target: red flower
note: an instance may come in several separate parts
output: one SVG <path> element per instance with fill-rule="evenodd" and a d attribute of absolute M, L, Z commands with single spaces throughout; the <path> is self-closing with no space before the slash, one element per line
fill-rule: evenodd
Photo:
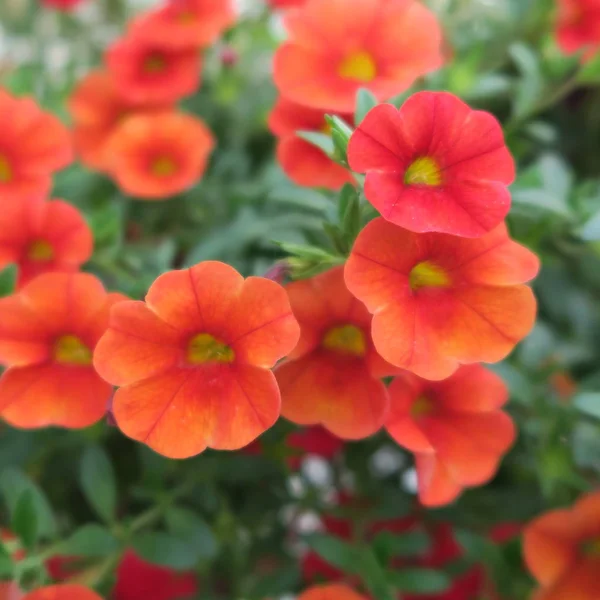
<path fill-rule="evenodd" d="M 474 111 L 456 97 L 446 92 L 419 92 L 408 99 L 398 111 L 393 105 L 380 105 L 372 109 L 351 137 L 348 149 L 349 164 L 354 171 L 366 174 L 364 194 L 385 219 L 412 231 L 421 233 L 434 231 L 467 237 L 479 237 L 499 225 L 509 211 L 511 200 L 507 185 L 514 181 L 515 171 L 514 162 L 504 142 L 501 126 L 491 114 L 483 111 Z"/>
<path fill-rule="evenodd" d="M 73 134 L 76 149 L 80 155 L 82 162 L 93 169 L 103 170 L 106 163 L 105 149 L 108 140 L 119 124 L 132 114 L 146 112 L 154 112 L 167 110 L 172 107 L 168 104 L 156 106 L 141 105 L 124 100 L 115 88 L 112 78 L 109 73 L 102 71 L 93 71 L 81 80 L 69 98 L 69 108 L 74 124 Z"/>
<path fill-rule="evenodd" d="M 190 115 L 174 112 L 165 112 L 158 114 L 142 114 L 130 117 L 123 122 L 114 132 L 106 146 L 106 170 L 116 181 L 125 193 L 142 198 L 160 200 L 186 190 L 196 183 L 203 175 L 210 153 L 214 146 L 214 139 L 210 131 L 202 121 Z"/>
<path fill-rule="evenodd" d="M 453 373 L 461 363 L 496 362 L 504 358 L 531 329 L 535 319 L 536 301 L 530 288 L 520 284 L 533 278 L 538 271 L 539 261 L 533 253 L 511 240 L 504 225 L 499 226 L 481 238 L 469 239 L 437 233 L 415 234 L 378 218 L 370 222 L 358 236 L 346 266 L 345 275 L 348 288 L 373 314 L 372 337 L 378 352 L 389 362 L 427 379 L 444 379 Z"/>
<path fill-rule="evenodd" d="M 93 238 L 92 233 L 80 212 L 74 207 L 62 200 L 56 200 L 45 202 L 36 198 L 16 198 L 11 202 L 6 203 L 0 213 L 0 270 L 10 263 L 18 264 L 19 271 L 18 284 L 22 285 L 41 273 L 52 271 L 75 271 L 90 258 L 93 248 Z"/>
<path fill-rule="evenodd" d="M 359 594 L 347 585 L 341 584 L 326 584 L 328 585 L 314 586 L 306 590 L 298 596 L 298 600 L 368 600 L 367 598 Z"/>
<path fill-rule="evenodd" d="M 169 104 L 194 93 L 200 85 L 200 77 L 201 63 L 199 53 L 194 49 L 169 49 L 139 41 L 133 36 L 116 41 L 106 52 L 106 62 L 118 92 L 126 101 L 141 104 Z"/>
<path fill-rule="evenodd" d="M 600 596 L 600 508 L 600 491 L 582 497 L 572 508 L 555 510 L 543 514 L 527 526 L 524 533 L 524 555 L 527 566 L 540 585 L 540 589 L 535 596 L 535 600 L 598 600 Z"/>
<path fill-rule="evenodd" d="M 570 54 L 583 49 L 589 50 L 586 56 L 596 53 L 600 45 L 600 5 L 597 0 L 558 0 L 558 15 L 556 29 L 558 43 L 563 52 Z"/>
<path fill-rule="evenodd" d="M 169 0 L 158 7 L 143 14 L 131 23 L 130 34 L 137 39 L 158 47 L 178 49 L 185 48 L 198 48 L 208 46 L 215 42 L 225 29 L 232 25 L 236 18 L 232 0 Z"/>
<path fill-rule="evenodd" d="M 286 460 L 291 469 L 298 469 L 305 455 L 315 455 L 330 460 L 340 453 L 344 446 L 343 440 L 331 434 L 325 429 L 319 426 L 313 426 L 300 429 L 289 434 L 286 439 L 286 445 L 296 452 Z"/>
<path fill-rule="evenodd" d="M 67 12 L 72 10 L 81 4 L 82 0 L 41 0 L 42 4 L 47 7 L 53 8 Z"/>
<path fill-rule="evenodd" d="M 102 600 L 101 597 L 91 590 L 81 585 L 69 584 L 61 584 L 59 585 L 54 585 L 41 588 L 28 593 L 23 598 L 23 600 Z"/>
<path fill-rule="evenodd" d="M 198 592 L 198 583 L 196 574 L 192 571 L 178 572 L 168 568 L 149 563 L 140 558 L 133 551 L 128 550 L 124 555 L 117 569 L 116 575 L 117 579 L 112 595 L 113 600 L 177 600 L 196 596 Z"/>
<path fill-rule="evenodd" d="M 498 376 L 479 365 L 463 366 L 445 381 L 429 382 L 409 373 L 396 377 L 389 389 L 391 406 L 386 429 L 398 444 L 415 453 L 419 487 L 419 498 L 424 505 L 434 506 L 446 504 L 456 499 L 465 487 L 482 485 L 494 476 L 502 456 L 515 440 L 515 427 L 509 416 L 500 409 L 508 400 L 508 389 Z"/>
<path fill-rule="evenodd" d="M 101 379 L 92 366 L 92 352 L 108 323 L 109 307 L 124 298 L 118 294 L 107 294 L 100 281 L 91 275 L 79 273 L 51 273 L 38 276 L 14 295 L 0 299 L 0 362 L 9 368 L 0 376 L 0 416 L 15 427 L 34 428 L 54 425 L 69 428 L 80 428 L 90 426 L 104 416 L 112 387 Z"/>
<path fill-rule="evenodd" d="M 273 8 L 283 8 L 298 7 L 306 4 L 307 0 L 267 0 L 267 3 Z"/>
<path fill-rule="evenodd" d="M 232 268 L 222 263 L 208 261 L 183 271 L 173 271 L 160 276 L 151 287 L 144 302 L 125 302 L 115 307 L 111 314 L 110 326 L 96 349 L 93 363 L 105 379 L 121 387 L 114 396 L 113 412 L 119 427 L 129 437 L 147 444 L 157 452 L 173 458 L 183 458 L 200 453 L 207 447 L 232 450 L 247 445 L 277 421 L 280 409 L 280 394 L 270 367 L 295 346 L 299 335 L 298 325 L 291 311 L 285 291 L 279 284 L 259 277 L 244 279 Z"/>
<path fill-rule="evenodd" d="M 276 51 L 274 69 L 275 84 L 283 96 L 299 104 L 328 111 L 349 112 L 354 110 L 357 91 L 364 86 L 383 101 L 406 90 L 418 77 L 441 66 L 441 30 L 436 16 L 417 0 L 353 0 L 351 11 L 348 6 L 348 0 L 308 0 L 303 6 L 289 11 L 284 17 L 290 38 Z"/>
<path fill-rule="evenodd" d="M 387 390 L 378 377 L 398 371 L 386 363 L 377 353 L 370 339 L 369 330 L 371 318 L 364 306 L 351 295 L 344 284 L 343 269 L 339 267 L 307 280 L 295 282 L 286 287 L 294 313 L 301 327 L 300 341 L 286 362 L 277 367 L 276 372 L 282 395 L 282 416 L 299 425 L 322 425 L 337 436 L 346 439 L 360 439 L 375 433 L 383 424 L 388 408 Z"/>
<path fill-rule="evenodd" d="M 54 172 L 67 166 L 73 159 L 73 151 L 69 132 L 56 117 L 41 110 L 33 99 L 27 98 L 16 98 L 0 89 L 0 120 L 3 124 L 0 139 L 0 195 L 7 200 L 15 197 L 37 195 L 42 196 L 48 193 L 51 185 L 51 177 Z"/>
<path fill-rule="evenodd" d="M 301 106 L 280 97 L 269 116 L 269 126 L 271 130 L 279 139 L 277 147 L 277 158 L 283 169 L 290 179 L 299 185 L 310 187 L 323 187 L 336 190 L 342 187 L 345 183 L 354 181 L 352 175 L 344 168 L 337 164 L 320 149 L 296 135 L 298 131 L 311 131 L 329 133 L 330 128 L 324 117 L 326 112 Z M 351 116 L 347 115 L 342 117 L 347 121 L 351 121 Z"/>
<path fill-rule="evenodd" d="M 22 600 L 24 595 L 24 594 L 16 582 L 0 582 L 0 600 Z"/>

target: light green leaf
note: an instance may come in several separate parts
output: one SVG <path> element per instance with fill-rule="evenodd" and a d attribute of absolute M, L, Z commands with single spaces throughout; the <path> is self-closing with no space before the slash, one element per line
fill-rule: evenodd
<path fill-rule="evenodd" d="M 114 520 L 117 500 L 116 482 L 113 468 L 107 455 L 103 449 L 97 446 L 90 446 L 85 450 L 80 463 L 79 481 L 83 492 L 89 504 L 103 520 L 110 523 Z"/>

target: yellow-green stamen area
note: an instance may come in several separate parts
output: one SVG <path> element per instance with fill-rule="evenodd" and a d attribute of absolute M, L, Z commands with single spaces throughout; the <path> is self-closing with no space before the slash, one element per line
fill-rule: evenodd
<path fill-rule="evenodd" d="M 431 186 L 436 187 L 442 185 L 442 173 L 438 164 L 433 158 L 427 157 L 420 157 L 413 161 L 405 171 L 404 182 L 407 185 L 414 185 Z"/>
<path fill-rule="evenodd" d="M 56 362 L 68 365 L 92 365 L 92 351 L 77 337 L 73 335 L 64 335 L 57 339 L 54 346 L 54 351 L 53 355 Z"/>
<path fill-rule="evenodd" d="M 421 396 L 416 399 L 411 408 L 410 412 L 412 417 L 417 418 L 430 415 L 434 410 L 435 406 L 432 400 L 425 396 Z"/>
<path fill-rule="evenodd" d="M 356 356 L 363 356 L 366 351 L 366 343 L 363 331 L 359 328 L 353 325 L 345 325 L 329 329 L 323 338 L 322 345 L 325 349 L 334 351 L 342 354 L 346 354 Z"/>
<path fill-rule="evenodd" d="M 338 69 L 338 73 L 342 78 L 367 83 L 376 78 L 377 70 L 376 64 L 371 54 L 365 51 L 356 51 L 347 56 L 341 63 Z"/>
<path fill-rule="evenodd" d="M 168 177 L 174 174 L 177 170 L 177 166 L 175 162 L 172 158 L 166 156 L 157 158 L 152 162 L 151 169 L 153 174 L 159 177 Z"/>
<path fill-rule="evenodd" d="M 447 287 L 451 284 L 451 280 L 445 270 L 432 262 L 424 261 L 414 266 L 409 275 L 409 284 L 411 289 L 415 291 L 425 287 Z"/>
<path fill-rule="evenodd" d="M 207 333 L 196 334 L 189 342 L 187 349 L 187 361 L 194 366 L 211 362 L 224 363 L 230 363 L 234 361 L 235 357 L 235 353 L 230 347 L 218 340 L 213 336 Z"/>
<path fill-rule="evenodd" d="M 5 156 L 0 155 L 0 183 L 7 183 L 11 181 L 13 177 L 13 170 L 8 160 Z"/>
<path fill-rule="evenodd" d="M 38 261 L 42 262 L 51 260 L 54 256 L 54 251 L 52 245 L 48 242 L 44 240 L 36 240 L 30 244 L 27 253 L 27 258 L 33 261 Z"/>

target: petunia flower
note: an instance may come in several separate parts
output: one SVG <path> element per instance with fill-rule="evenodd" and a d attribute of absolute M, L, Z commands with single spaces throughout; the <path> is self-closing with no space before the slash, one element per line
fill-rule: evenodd
<path fill-rule="evenodd" d="M 349 293 L 344 282 L 343 269 L 338 267 L 309 279 L 295 282 L 286 286 L 293 311 L 301 327 L 300 341 L 287 360 L 277 367 L 276 372 L 282 395 L 282 416 L 299 425 L 321 425 L 340 438 L 359 439 L 373 434 L 382 426 L 388 411 L 388 396 L 386 388 L 379 378 L 398 371 L 383 360 L 374 347 L 369 333 L 371 317 L 365 307 Z"/>
<path fill-rule="evenodd" d="M 222 263 L 207 261 L 186 270 L 167 272 L 152 284 L 144 302 L 127 302 L 115 307 L 111 314 L 110 326 L 95 351 L 94 365 L 108 382 L 120 387 L 113 399 L 113 413 L 119 427 L 127 436 L 145 443 L 159 453 L 174 458 L 185 458 L 199 453 L 208 447 L 231 450 L 242 448 L 274 424 L 280 414 L 280 394 L 271 367 L 294 347 L 299 337 L 299 327 L 293 315 L 284 289 L 275 282 L 259 277 L 243 278 L 236 270 Z"/>
<path fill-rule="evenodd" d="M 589 57 L 596 53 L 600 47 L 600 5 L 597 0 L 557 0 L 558 7 L 556 25 L 556 33 L 558 44 L 562 51 L 568 54 L 574 53 L 580 50 L 586 50 L 584 57 Z"/>
<path fill-rule="evenodd" d="M 354 110 L 357 90 L 367 88 L 380 100 L 386 100 L 408 89 L 417 78 L 440 67 L 442 63 L 441 47 L 442 33 L 436 16 L 418 0 L 353 0 L 350 10 L 347 0 L 308 0 L 304 5 L 285 12 L 284 21 L 290 37 L 275 53 L 274 78 L 277 88 L 284 97 L 299 104 L 323 110 L 349 113 Z"/>
<path fill-rule="evenodd" d="M 309 187 L 321 187 L 337 190 L 345 184 L 355 181 L 349 171 L 336 163 L 320 149 L 297 135 L 298 131 L 311 131 L 328 134 L 331 128 L 325 120 L 325 112 L 301 106 L 280 97 L 269 116 L 269 126 L 274 135 L 278 136 L 277 153 L 277 159 L 285 173 L 296 184 Z M 341 118 L 351 122 L 351 117 L 347 114 Z"/>
<path fill-rule="evenodd" d="M 540 587 L 533 600 L 597 600 L 600 596 L 600 491 L 582 496 L 571 508 L 552 510 L 536 518 L 525 528 L 523 546 L 524 556 L 527 567 L 539 584 Z"/>
<path fill-rule="evenodd" d="M 515 179 L 515 166 L 511 155 L 505 144 L 500 124 L 490 113 L 473 110 L 458 98 L 446 92 L 419 92 L 410 97 L 399 109 L 387 104 L 377 106 L 370 111 L 351 137 L 348 148 L 349 165 L 355 172 L 366 173 L 365 196 L 386 220 L 414 232 L 440 232 L 467 237 L 479 237 L 500 224 L 510 209 L 511 199 L 507 186 Z"/>
<path fill-rule="evenodd" d="M 0 120 L 3 124 L 0 139 L 0 194 L 5 204 L 12 198 L 36 195 L 43 196 L 50 191 L 52 174 L 67 166 L 73 159 L 73 151 L 70 134 L 66 127 L 52 114 L 42 111 L 33 99 L 15 97 L 0 89 Z"/>
<path fill-rule="evenodd" d="M 107 402 L 112 392 L 112 386 L 103 381 L 93 367 L 92 356 L 95 345 L 106 329 L 110 307 L 125 298 L 119 294 L 107 294 L 99 280 L 90 274 L 76 273 L 50 273 L 38 276 L 15 294 L 0 299 L 0 363 L 9 368 L 0 376 L 0 417 L 13 426 L 28 429 L 54 425 L 69 428 L 84 428 L 100 420 L 105 414 Z"/>
<path fill-rule="evenodd" d="M 388 362 L 428 379 L 439 380 L 448 377 L 462 364 L 481 362 L 493 363 L 505 358 L 532 329 L 536 314 L 536 300 L 530 288 L 521 284 L 534 278 L 539 268 L 539 260 L 533 253 L 510 239 L 505 225 L 500 225 L 481 238 L 469 239 L 437 233 L 416 234 L 378 218 L 369 223 L 358 236 L 345 269 L 346 284 L 351 292 L 364 303 L 373 315 L 372 335 L 375 348 Z"/>
<path fill-rule="evenodd" d="M 424 380 L 410 373 L 396 377 L 389 388 L 390 400 L 390 413 L 384 427 L 397 443 L 415 454 L 419 499 L 424 505 L 435 506 L 446 504 L 457 498 L 464 488 L 482 485 L 493 477 L 503 456 L 514 442 L 515 428 L 511 418 L 500 409 L 508 400 L 508 390 L 500 377 L 479 365 L 462 366 L 446 380 L 434 382 Z"/>
<path fill-rule="evenodd" d="M 211 132 L 201 120 L 191 115 L 175 112 L 165 112 L 158 114 L 142 114 L 129 117 L 118 126 L 110 138 L 105 149 L 105 168 L 125 193 L 145 199 L 163 199 L 186 190 L 199 181 L 205 170 L 209 155 L 214 145 L 214 139 Z"/>
<path fill-rule="evenodd" d="M 30 592 L 25 595 L 21 600 L 103 600 L 98 594 L 86 587 L 76 584 L 61 584 L 43 587 Z"/>
<path fill-rule="evenodd" d="M 40 198 L 27 198 L 23 197 L 6 203 L 0 213 L 0 270 L 12 262 L 18 266 L 18 284 L 23 285 L 39 274 L 52 271 L 75 271 L 90 258 L 93 248 L 93 235 L 82 214 L 73 206 L 62 200 L 44 201 Z"/>

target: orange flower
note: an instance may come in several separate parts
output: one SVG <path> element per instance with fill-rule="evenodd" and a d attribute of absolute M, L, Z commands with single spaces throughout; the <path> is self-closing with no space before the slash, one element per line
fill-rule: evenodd
<path fill-rule="evenodd" d="M 600 46 L 600 5 L 597 0 L 558 0 L 558 15 L 556 27 L 557 40 L 560 47 L 567 54 L 574 53 L 582 49 L 587 49 L 586 57 L 594 54 Z"/>
<path fill-rule="evenodd" d="M 367 598 L 359 594 L 347 585 L 341 584 L 329 584 L 325 585 L 320 585 L 311 587 L 298 596 L 298 600 L 368 600 Z"/>
<path fill-rule="evenodd" d="M 382 426 L 388 410 L 389 401 L 386 388 L 379 378 L 399 371 L 383 360 L 375 350 L 369 334 L 371 318 L 364 306 L 351 295 L 344 283 L 342 266 L 309 279 L 292 283 L 286 287 L 292 308 L 301 328 L 300 341 L 286 361 L 275 370 L 282 394 L 282 415 L 293 422 L 302 425 L 322 425 L 338 437 L 349 439 L 359 439 L 373 434 Z"/>
<path fill-rule="evenodd" d="M 117 40 L 108 50 L 105 57 L 108 68 L 112 76 L 118 93 L 129 102 L 143 104 L 169 104 L 194 93 L 200 85 L 201 60 L 196 49 L 169 49 L 142 42 L 132 37 Z"/>
<path fill-rule="evenodd" d="M 437 382 L 426 381 L 410 373 L 406 373 L 394 379 L 389 389 L 391 409 L 385 427 L 397 443 L 415 453 L 419 487 L 419 498 L 423 504 L 433 506 L 442 505 L 452 501 L 467 487 L 482 485 L 493 477 L 502 456 L 514 442 L 515 428 L 509 416 L 500 409 L 508 400 L 508 390 L 500 377 L 479 365 L 468 365 L 460 368 L 448 379 Z"/>
<path fill-rule="evenodd" d="M 103 71 L 93 71 L 81 80 L 73 92 L 69 100 L 69 108 L 74 124 L 73 135 L 76 149 L 80 155 L 83 163 L 94 169 L 103 170 L 106 162 L 104 154 L 107 141 L 118 125 L 133 113 L 148 112 L 169 109 L 169 103 L 156 106 L 141 105 L 124 100 L 117 92 L 110 74 Z"/>
<path fill-rule="evenodd" d="M 96 349 L 93 363 L 106 380 L 122 387 L 115 393 L 113 411 L 119 427 L 129 437 L 147 444 L 157 452 L 173 458 L 184 458 L 200 453 L 207 447 L 232 450 L 247 445 L 276 422 L 280 411 L 280 393 L 270 367 L 295 346 L 299 335 L 299 327 L 291 311 L 285 291 L 279 284 L 263 278 L 251 277 L 245 280 L 231 267 L 222 263 L 207 261 L 186 270 L 169 272 L 159 277 L 151 287 L 144 302 L 124 302 L 113 309 L 109 328 Z"/>
<path fill-rule="evenodd" d="M 329 133 L 329 127 L 324 118 L 326 112 L 301 106 L 280 97 L 269 116 L 269 126 L 271 130 L 279 139 L 277 147 L 277 158 L 283 169 L 290 179 L 299 185 L 310 187 L 323 187 L 335 190 L 339 189 L 347 182 L 352 183 L 354 180 L 349 171 L 337 164 L 320 149 L 296 135 L 297 131 L 311 131 Z M 341 115 L 348 123 L 353 119 L 350 115 Z"/>
<path fill-rule="evenodd" d="M 0 89 L 0 121 L 3 125 L 0 140 L 0 195 L 7 200 L 20 196 L 45 195 L 49 191 L 51 184 L 51 177 L 54 172 L 67 166 L 73 159 L 73 152 L 69 132 L 56 117 L 41 110 L 32 98 L 15 98 Z"/>
<path fill-rule="evenodd" d="M 385 100 L 404 91 L 420 76 L 442 65 L 440 26 L 434 14 L 416 0 L 353 0 L 350 11 L 347 0 L 308 0 L 304 6 L 289 11 L 285 16 L 285 24 L 289 32 L 289 40 L 280 47 L 275 55 L 274 74 L 275 83 L 282 95 L 299 104 L 329 111 L 350 112 L 354 110 L 357 90 L 363 87 L 369 89 L 380 100 Z"/>
<path fill-rule="evenodd" d="M 372 337 L 378 352 L 391 363 L 427 379 L 439 380 L 449 376 L 462 364 L 499 361 L 509 354 L 517 342 L 529 333 L 535 321 L 536 303 L 531 289 L 521 283 L 529 281 L 538 273 L 539 261 L 535 255 L 509 238 L 505 225 L 501 225 L 480 238 L 468 239 L 437 233 L 415 234 L 378 218 L 369 223 L 358 236 L 346 266 L 345 275 L 348 288 L 373 314 Z"/>
<path fill-rule="evenodd" d="M 135 38 L 158 47 L 178 49 L 185 48 L 198 48 L 208 46 L 215 42 L 225 29 L 235 22 L 235 11 L 231 0 L 170 0 L 158 7 L 143 14 L 132 22 L 130 33 Z"/>
<path fill-rule="evenodd" d="M 51 273 L 38 276 L 16 294 L 0 299 L 0 362 L 9 367 L 0 378 L 0 416 L 12 425 L 23 428 L 35 428 L 53 425 L 69 428 L 87 427 L 103 417 L 113 388 L 101 379 L 92 366 L 92 355 L 95 345 L 107 326 L 110 307 L 124 298 L 119 294 L 107 294 L 99 280 L 92 275 L 80 273 Z"/>
<path fill-rule="evenodd" d="M 143 114 L 129 117 L 115 130 L 106 147 L 106 170 L 126 193 L 137 197 L 151 199 L 161 199 L 186 190 L 200 179 L 206 167 L 209 155 L 214 145 L 214 140 L 210 131 L 202 121 L 190 115 L 173 112 L 167 112 L 158 114 Z"/>
<path fill-rule="evenodd" d="M 23 600 L 102 600 L 102 598 L 93 591 L 83 586 L 74 584 L 61 584 L 40 588 L 29 593 L 24 596 Z"/>
<path fill-rule="evenodd" d="M 52 271 L 75 271 L 90 258 L 93 248 L 93 238 L 92 233 L 80 212 L 62 199 L 45 202 L 37 198 L 16 198 L 11 202 L 6 203 L 0 213 L 0 270 L 12 262 L 19 266 L 19 275 L 18 284 L 22 285 L 41 273 Z"/>
<path fill-rule="evenodd" d="M 399 110 L 388 104 L 379 105 L 371 110 L 351 137 L 348 148 L 348 162 L 353 171 L 366 174 L 364 194 L 385 219 L 409 230 L 422 233 L 434 231 L 467 237 L 479 237 L 500 224 L 510 209 L 511 199 L 507 186 L 514 180 L 515 172 L 514 162 L 504 140 L 501 126 L 494 116 L 484 111 L 474 111 L 457 97 L 445 92 L 419 92 L 408 99 Z"/>
<path fill-rule="evenodd" d="M 524 534 L 524 555 L 527 566 L 541 587 L 534 600 L 598 600 L 600 594 L 600 492 L 594 492 L 583 497 L 571 508 L 550 511 L 537 518 L 526 527 Z"/>

